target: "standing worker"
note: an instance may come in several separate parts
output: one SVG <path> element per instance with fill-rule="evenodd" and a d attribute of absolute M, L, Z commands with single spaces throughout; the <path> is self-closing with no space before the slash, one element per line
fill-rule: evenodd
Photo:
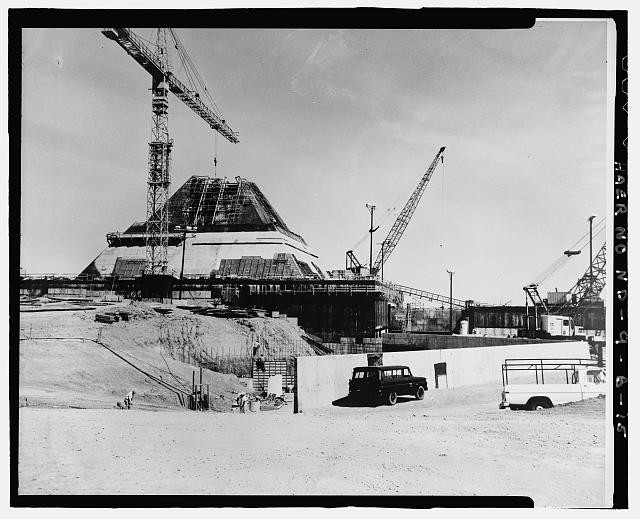
<path fill-rule="evenodd" d="M 247 393 L 240 393 L 237 398 L 237 403 L 240 413 L 245 413 L 246 411 L 246 406 L 248 398 L 246 394 Z"/>
<path fill-rule="evenodd" d="M 132 390 L 125 396 L 124 401 L 125 405 L 127 409 L 130 409 L 132 404 L 133 396 L 135 395 L 135 391 L 133 390 Z"/>

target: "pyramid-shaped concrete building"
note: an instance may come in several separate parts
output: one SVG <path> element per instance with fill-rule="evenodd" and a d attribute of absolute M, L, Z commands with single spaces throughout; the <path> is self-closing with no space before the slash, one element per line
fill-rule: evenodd
<path fill-rule="evenodd" d="M 192 176 L 168 200 L 169 225 L 168 272 L 179 276 L 184 257 L 184 275 L 188 277 L 207 277 L 211 276 L 261 279 L 280 278 L 325 278 L 324 273 L 318 265 L 318 257 L 308 246 L 301 236 L 291 231 L 255 183 L 236 177 L 234 182 L 226 179 Z M 107 237 L 108 247 L 84 270 L 83 274 L 132 278 L 142 274 L 146 261 L 145 222 L 135 222 L 126 231 L 109 233 Z"/>

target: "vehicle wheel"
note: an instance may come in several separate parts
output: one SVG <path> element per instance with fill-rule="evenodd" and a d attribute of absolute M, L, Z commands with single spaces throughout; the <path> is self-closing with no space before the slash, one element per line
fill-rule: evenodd
<path fill-rule="evenodd" d="M 527 410 L 539 410 L 546 409 L 552 407 L 551 403 L 548 400 L 544 399 L 533 399 L 528 402 L 526 406 Z"/>
<path fill-rule="evenodd" d="M 394 392 L 390 392 L 387 397 L 387 401 L 389 405 L 395 405 L 397 401 L 397 394 Z"/>
<path fill-rule="evenodd" d="M 424 388 L 421 386 L 419 386 L 416 391 L 415 396 L 416 399 L 418 400 L 422 400 L 424 397 Z"/>

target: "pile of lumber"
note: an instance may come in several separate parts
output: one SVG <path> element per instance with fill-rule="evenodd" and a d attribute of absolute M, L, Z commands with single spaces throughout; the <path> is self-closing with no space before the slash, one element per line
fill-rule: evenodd
<path fill-rule="evenodd" d="M 95 321 L 100 322 L 106 323 L 110 324 L 121 320 L 124 321 L 129 321 L 131 313 L 124 311 L 118 311 L 116 312 L 100 313 L 96 313 L 95 317 Z"/>

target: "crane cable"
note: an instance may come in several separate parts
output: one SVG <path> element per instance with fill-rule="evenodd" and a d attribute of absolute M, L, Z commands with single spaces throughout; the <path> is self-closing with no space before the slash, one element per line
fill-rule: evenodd
<path fill-rule="evenodd" d="M 390 206 L 386 209 L 382 218 L 376 222 L 381 229 L 383 229 L 384 225 L 388 220 L 390 216 L 393 216 L 395 220 L 404 206 L 398 212 L 397 208 L 398 204 L 403 200 L 407 201 L 417 185 L 415 179 L 411 179 L 405 186 L 403 190 L 399 193 Z M 363 235 L 350 249 L 354 251 L 358 249 L 369 236 L 369 232 L 367 230 Z M 388 235 L 389 229 L 384 229 Z M 424 176 L 423 172 L 420 177 Z M 444 162 L 443 167 L 444 169 Z"/>
<path fill-rule="evenodd" d="M 218 132 L 214 132 L 214 158 L 213 162 L 214 166 L 214 178 L 217 178 L 217 159 L 218 153 L 217 136 Z"/>
<path fill-rule="evenodd" d="M 539 285 L 547 279 L 558 270 L 567 263 L 570 258 L 569 256 L 564 255 L 559 258 L 537 276 L 535 283 Z M 604 227 L 596 231 L 594 237 L 598 236 L 603 232 L 605 228 Z M 580 251 L 584 250 L 589 243 L 587 240 L 579 249 Z M 569 249 L 573 250 L 582 239 L 575 244 Z"/>
<path fill-rule="evenodd" d="M 219 117 L 222 118 L 222 114 L 209 92 L 203 79 L 193 61 L 177 35 L 173 29 L 169 29 L 172 36 L 176 44 L 176 48 L 181 56 L 181 60 L 185 63 L 185 70 L 190 69 L 190 77 L 192 72 L 195 79 L 193 84 L 194 90 L 198 91 L 197 87 L 195 87 L 195 83 L 197 82 L 202 92 L 210 103 Z"/>
<path fill-rule="evenodd" d="M 445 206 L 444 202 L 445 180 L 445 173 L 444 156 L 441 156 L 442 172 L 441 195 L 441 222 L 438 227 L 440 236 L 440 247 L 439 245 L 440 253 L 440 260 L 442 264 L 443 242 L 444 240 L 442 238 L 444 222 L 445 222 Z M 446 231 L 444 234 L 446 235 Z"/>
<path fill-rule="evenodd" d="M 563 254 L 562 256 L 557 259 L 549 266 L 537 275 L 533 284 L 540 284 L 546 280 L 567 262 L 571 257 Z M 592 236 L 597 237 L 607 228 L 602 225 L 606 222 L 606 217 L 604 217 L 594 226 L 596 233 Z M 568 250 L 573 250 L 589 235 L 589 231 L 588 231 L 580 237 L 574 244 L 570 246 Z M 578 249 L 581 251 L 589 244 L 589 239 Z"/>
<path fill-rule="evenodd" d="M 222 114 L 220 110 L 210 94 L 202 77 L 199 73 L 193 61 L 176 33 L 173 29 L 169 28 L 169 31 L 174 41 L 174 47 L 177 51 L 181 64 L 181 70 L 184 70 L 188 83 L 192 90 L 199 94 L 203 92 L 217 116 L 222 119 Z M 217 138 L 217 132 L 214 132 L 214 149 L 213 168 L 214 178 L 217 177 L 218 149 Z"/>

